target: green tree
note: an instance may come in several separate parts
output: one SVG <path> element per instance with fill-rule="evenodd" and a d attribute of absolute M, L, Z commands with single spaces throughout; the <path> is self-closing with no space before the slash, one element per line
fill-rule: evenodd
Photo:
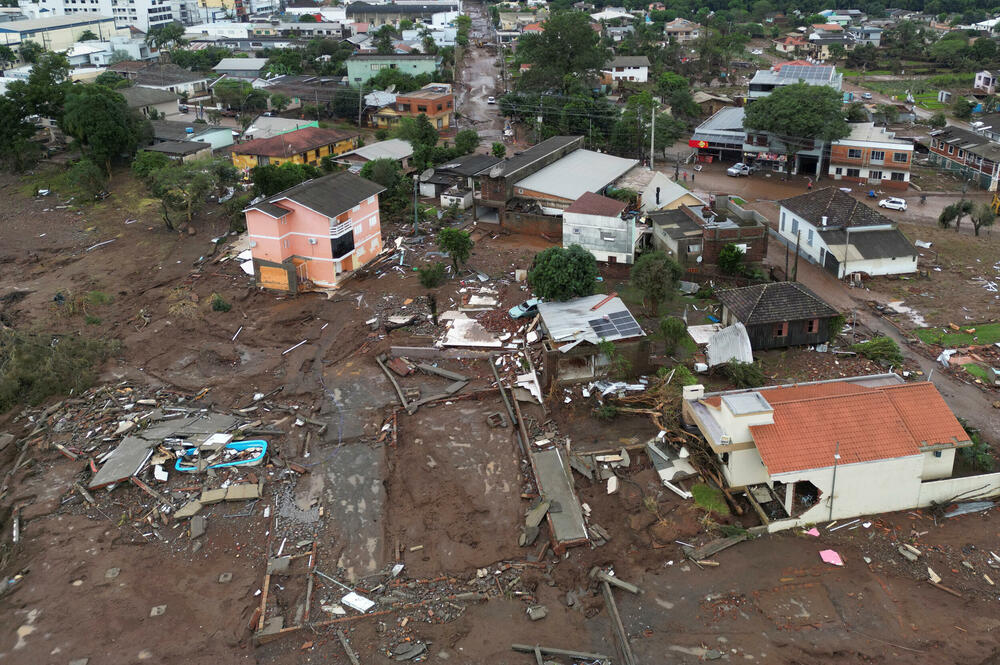
<path fill-rule="evenodd" d="M 846 118 L 849 123 L 859 123 L 868 121 L 868 113 L 864 106 L 861 102 L 855 102 L 850 104 L 846 108 Z"/>
<path fill-rule="evenodd" d="M 40 156 L 41 146 L 32 139 L 36 132 L 34 125 L 26 119 L 30 115 L 24 95 L 8 95 L 0 96 L 0 161 L 7 168 L 15 172 L 22 172 L 35 164 Z"/>
<path fill-rule="evenodd" d="M 299 23 L 316 23 L 317 19 L 315 15 L 311 14 L 302 14 L 299 19 Z"/>
<path fill-rule="evenodd" d="M 318 168 L 308 164 L 298 164 L 290 162 L 286 162 L 280 165 L 264 165 L 254 167 L 251 171 L 251 179 L 254 185 L 255 194 L 261 196 L 271 196 L 305 181 L 321 176 L 322 172 Z"/>
<path fill-rule="evenodd" d="M 4 45 L 0 45 L 0 67 L 4 67 L 16 61 L 17 57 L 13 50 L 8 46 Z"/>
<path fill-rule="evenodd" d="M 938 219 L 939 225 L 943 228 L 949 228 L 953 222 L 957 233 L 960 229 L 960 224 L 965 215 L 970 214 L 973 210 L 973 205 L 971 201 L 963 199 L 945 207 L 940 214 Z"/>
<path fill-rule="evenodd" d="M 167 46 L 180 45 L 186 42 L 183 38 L 186 29 L 182 23 L 175 21 L 165 25 L 152 28 L 147 32 L 145 42 L 154 49 L 159 49 Z"/>
<path fill-rule="evenodd" d="M 453 261 L 453 265 L 457 273 L 459 264 L 465 264 L 470 256 L 473 243 L 468 232 L 460 229 L 448 228 L 442 228 L 439 233 L 437 240 L 441 250 L 447 253 Z"/>
<path fill-rule="evenodd" d="M 528 277 L 534 291 L 537 295 L 546 300 L 562 301 L 593 294 L 598 272 L 596 260 L 592 254 L 578 245 L 572 245 L 568 248 L 552 247 L 537 253 Z"/>
<path fill-rule="evenodd" d="M 992 207 L 988 203 L 981 202 L 974 205 L 970 218 L 973 225 L 975 235 L 978 237 L 981 227 L 991 227 L 994 223 L 996 215 Z"/>
<path fill-rule="evenodd" d="M 466 46 L 469 42 L 469 34 L 472 23 L 471 17 L 465 14 L 460 14 L 456 19 L 457 30 L 456 43 L 461 46 Z"/>
<path fill-rule="evenodd" d="M 360 176 L 384 187 L 389 191 L 394 191 L 399 184 L 402 178 L 402 172 L 398 162 L 390 158 L 381 158 L 366 162 L 360 172 Z"/>
<path fill-rule="evenodd" d="M 132 173 L 137 177 L 148 182 L 150 177 L 153 172 L 170 165 L 170 160 L 164 153 L 153 151 L 142 150 L 137 153 L 131 167 Z"/>
<path fill-rule="evenodd" d="M 779 87 L 766 97 L 755 101 L 746 108 L 744 127 L 770 132 L 781 138 L 793 154 L 812 145 L 815 140 L 829 142 L 843 138 L 850 133 L 850 128 L 844 118 L 841 93 L 827 86 L 815 86 L 800 82 L 792 85 Z"/>
<path fill-rule="evenodd" d="M 72 85 L 69 76 L 69 62 L 65 55 L 47 51 L 38 57 L 27 80 L 14 80 L 7 86 L 7 95 L 22 105 L 27 113 L 49 118 L 59 122 L 62 118 L 67 93 Z"/>
<path fill-rule="evenodd" d="M 162 216 L 167 227 L 171 229 L 176 228 L 171 213 L 180 213 L 185 221 L 190 224 L 198 210 L 205 205 L 208 195 L 219 188 L 226 181 L 239 176 L 228 160 L 215 160 L 210 157 L 185 163 L 175 163 L 155 171 L 151 175 L 151 192 L 161 203 Z"/>
<path fill-rule="evenodd" d="M 574 86 L 596 80 L 597 74 L 611 58 L 610 50 L 601 45 L 600 38 L 591 27 L 589 15 L 581 12 L 560 10 L 552 13 L 547 21 L 543 32 L 522 35 L 518 41 L 517 52 L 518 61 L 532 64 L 531 68 L 520 78 L 519 87 L 524 89 L 541 90 L 557 89 L 566 94 Z"/>
<path fill-rule="evenodd" d="M 495 157 L 502 159 L 506 156 L 506 146 L 501 142 L 493 142 L 491 150 L 491 154 Z"/>
<path fill-rule="evenodd" d="M 963 120 L 967 120 L 971 119 L 973 111 L 977 104 L 963 97 L 959 97 L 955 101 L 952 107 L 953 112 L 956 118 Z"/>
<path fill-rule="evenodd" d="M 438 322 L 437 301 L 434 291 L 444 283 L 446 278 L 446 265 L 441 262 L 436 262 L 420 266 L 417 268 L 419 282 L 428 292 L 427 296 L 433 324 L 436 326 Z"/>
<path fill-rule="evenodd" d="M 110 65 L 112 65 L 131 60 L 131 56 L 128 52 L 124 50 L 119 49 L 114 51 L 108 61 Z"/>
<path fill-rule="evenodd" d="M 378 54 L 386 55 L 394 53 L 394 41 L 396 37 L 396 33 L 391 25 L 386 24 L 380 27 L 374 34 L 374 41 Z"/>
<path fill-rule="evenodd" d="M 943 112 L 938 111 L 929 119 L 928 123 L 931 127 L 936 128 L 942 128 L 947 125 L 947 121 L 946 117 Z"/>
<path fill-rule="evenodd" d="M 463 129 L 456 134 L 455 141 L 455 149 L 461 154 L 468 154 L 474 152 L 478 146 L 480 141 L 478 133 L 474 130 L 470 129 Z"/>
<path fill-rule="evenodd" d="M 657 80 L 657 89 L 661 96 L 666 97 L 679 90 L 688 90 L 690 86 L 689 79 L 674 72 L 668 71 L 660 74 Z"/>
<path fill-rule="evenodd" d="M 664 252 L 655 251 L 643 254 L 635 263 L 630 272 L 630 283 L 643 294 L 644 301 L 651 313 L 655 315 L 661 302 L 675 289 L 682 272 L 681 267 Z"/>
<path fill-rule="evenodd" d="M 78 37 L 77 41 L 95 41 L 99 39 L 97 35 L 91 30 L 87 29 Z"/>
<path fill-rule="evenodd" d="M 99 85 L 101 85 L 111 89 L 115 89 L 118 83 L 125 79 L 116 72 L 110 71 L 104 71 L 96 77 L 94 82 Z"/>
<path fill-rule="evenodd" d="M 287 109 L 291 102 L 291 98 L 283 93 L 274 93 L 270 95 L 270 103 L 272 107 L 280 113 Z"/>
<path fill-rule="evenodd" d="M 729 361 L 723 368 L 724 373 L 737 388 L 750 388 L 762 386 L 766 380 L 763 370 L 759 364 L 755 363 L 746 363 L 734 359 Z"/>
<path fill-rule="evenodd" d="M 659 327 L 660 334 L 665 343 L 666 354 L 671 355 L 676 351 L 676 347 L 687 334 L 687 324 L 681 319 L 677 317 L 666 317 L 660 320 Z"/>
<path fill-rule="evenodd" d="M 84 159 L 75 163 L 66 173 L 66 178 L 77 194 L 86 200 L 92 200 L 98 197 L 105 187 L 105 177 L 101 169 L 92 160 Z"/>
<path fill-rule="evenodd" d="M 427 147 L 432 147 L 436 145 L 439 139 L 439 135 L 425 114 L 421 114 L 415 118 L 403 118 L 395 132 L 396 137 L 410 142 L 414 149 L 422 146 Z"/>
<path fill-rule="evenodd" d="M 886 124 L 891 124 L 896 123 L 899 119 L 899 112 L 898 107 L 892 104 L 881 104 L 877 106 L 877 112 L 883 119 Z"/>
<path fill-rule="evenodd" d="M 30 40 L 21 43 L 18 49 L 21 59 L 26 63 L 32 64 L 37 62 L 45 50 L 41 45 L 36 42 Z"/>
<path fill-rule="evenodd" d="M 84 153 L 96 163 L 102 165 L 110 178 L 112 160 L 133 155 L 139 143 L 149 132 L 146 128 L 148 121 L 142 120 L 134 110 L 130 109 L 122 95 L 99 85 L 75 85 L 66 97 L 65 113 L 60 124 L 62 129 L 79 143 Z"/>
<path fill-rule="evenodd" d="M 717 265 L 723 274 L 736 276 L 744 274 L 745 268 L 745 254 L 743 250 L 735 244 L 729 243 L 723 247 L 719 254 L 717 261 Z"/>

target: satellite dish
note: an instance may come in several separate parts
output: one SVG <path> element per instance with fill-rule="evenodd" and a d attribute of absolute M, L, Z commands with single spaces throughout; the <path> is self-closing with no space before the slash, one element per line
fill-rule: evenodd
<path fill-rule="evenodd" d="M 391 84 L 386 88 L 386 92 L 391 93 L 395 93 L 396 88 L 396 84 Z"/>
<path fill-rule="evenodd" d="M 498 164 L 493 166 L 490 170 L 489 175 L 490 178 L 500 178 L 503 174 L 503 168 L 502 164 Z"/>
<path fill-rule="evenodd" d="M 422 182 L 426 182 L 433 176 L 434 172 L 434 168 L 428 168 L 420 174 L 419 179 Z"/>

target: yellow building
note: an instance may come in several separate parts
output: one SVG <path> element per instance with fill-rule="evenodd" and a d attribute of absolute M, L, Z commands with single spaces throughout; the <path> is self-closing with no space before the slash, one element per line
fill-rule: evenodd
<path fill-rule="evenodd" d="M 257 139 L 231 147 L 233 165 L 245 172 L 259 165 L 278 165 L 288 162 L 318 166 L 325 156 L 337 156 L 357 148 L 360 134 L 341 130 L 332 130 L 315 127 L 308 127 L 265 139 Z"/>

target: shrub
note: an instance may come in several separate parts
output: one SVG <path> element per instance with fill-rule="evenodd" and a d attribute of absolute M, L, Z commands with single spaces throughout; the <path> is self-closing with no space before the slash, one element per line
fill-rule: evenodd
<path fill-rule="evenodd" d="M 724 373 L 735 386 L 739 388 L 748 388 L 759 387 L 765 383 L 765 376 L 762 369 L 758 363 L 746 363 L 735 360 L 730 360 L 724 367 Z"/>
<path fill-rule="evenodd" d="M 689 368 L 685 365 L 677 365 L 674 369 L 674 376 L 670 383 L 680 386 L 694 385 L 698 383 L 698 379 L 694 376 Z"/>
<path fill-rule="evenodd" d="M 440 286 L 444 283 L 446 275 L 446 265 L 441 262 L 435 262 L 433 263 L 421 266 L 417 268 L 419 282 L 426 290 L 431 290 Z"/>
<path fill-rule="evenodd" d="M 959 449 L 959 455 L 965 462 L 969 464 L 977 471 L 984 473 L 990 472 L 994 469 L 995 460 L 991 453 L 991 449 L 988 443 L 982 439 L 979 430 L 971 427 L 962 419 L 959 420 L 971 440 L 973 445 Z"/>
<path fill-rule="evenodd" d="M 744 273 L 745 267 L 744 263 L 745 255 L 744 251 L 735 244 L 729 243 L 723 247 L 719 254 L 717 261 L 719 269 L 723 274 L 736 276 Z"/>
<path fill-rule="evenodd" d="M 618 408 L 616 406 L 609 404 L 605 404 L 594 410 L 594 414 L 597 419 L 606 422 L 614 420 L 619 414 Z"/>
<path fill-rule="evenodd" d="M 667 354 L 673 354 L 678 344 L 687 334 L 687 325 L 683 320 L 677 317 L 667 317 L 660 320 L 659 328 L 660 332 L 664 340 Z"/>
<path fill-rule="evenodd" d="M 50 396 L 82 391 L 89 387 L 97 376 L 96 369 L 116 348 L 115 342 L 70 336 L 31 335 L 10 329 L 0 331 L 0 414 L 19 403 L 37 404 Z"/>
<path fill-rule="evenodd" d="M 578 245 L 572 245 L 567 249 L 560 247 L 552 247 L 537 254 L 528 278 L 536 294 L 546 300 L 563 301 L 592 294 L 598 273 L 596 261 L 592 254 Z"/>
<path fill-rule="evenodd" d="M 213 311 L 220 312 L 229 312 L 233 306 L 228 302 L 218 293 L 212 293 L 211 306 Z"/>
<path fill-rule="evenodd" d="M 856 344 L 850 347 L 851 350 L 866 358 L 886 367 L 891 366 L 898 367 L 902 365 L 904 360 L 900 348 L 894 340 L 888 337 L 876 337 L 870 340 Z"/>

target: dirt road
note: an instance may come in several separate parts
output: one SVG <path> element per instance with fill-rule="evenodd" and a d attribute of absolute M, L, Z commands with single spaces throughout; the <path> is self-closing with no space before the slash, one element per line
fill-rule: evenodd
<path fill-rule="evenodd" d="M 468 2 L 465 7 L 472 20 L 470 44 L 466 47 L 462 65 L 457 77 L 457 93 L 456 107 L 461 116 L 458 121 L 459 127 L 476 129 L 485 145 L 502 137 L 503 122 L 496 104 L 488 104 L 486 99 L 503 94 L 498 88 L 499 69 L 496 64 L 497 56 L 496 48 L 491 46 L 476 46 L 481 39 L 485 44 L 495 44 L 494 32 L 482 2 Z"/>

